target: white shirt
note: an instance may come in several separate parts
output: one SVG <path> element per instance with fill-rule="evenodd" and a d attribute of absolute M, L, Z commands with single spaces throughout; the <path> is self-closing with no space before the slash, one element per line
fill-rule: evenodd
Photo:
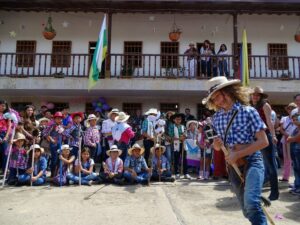
<path fill-rule="evenodd" d="M 280 123 L 281 125 L 282 123 L 282 127 L 284 131 L 290 135 L 292 135 L 293 132 L 296 127 L 293 123 L 291 118 L 288 116 L 284 116 L 286 117 L 282 117 Z"/>
<path fill-rule="evenodd" d="M 112 131 L 112 127 L 114 127 L 116 123 L 117 122 L 113 122 L 111 119 L 106 119 L 108 120 L 104 120 L 102 124 L 102 131 L 100 131 L 104 134 L 107 133 L 111 133 Z"/>

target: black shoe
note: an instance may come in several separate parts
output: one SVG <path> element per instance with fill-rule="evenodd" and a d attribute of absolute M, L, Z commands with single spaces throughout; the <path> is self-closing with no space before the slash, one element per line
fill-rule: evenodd
<path fill-rule="evenodd" d="M 275 194 L 271 194 L 268 198 L 270 201 L 274 201 L 279 199 L 279 193 Z"/>
<path fill-rule="evenodd" d="M 288 180 L 286 179 L 279 179 L 280 182 L 288 182 Z"/>

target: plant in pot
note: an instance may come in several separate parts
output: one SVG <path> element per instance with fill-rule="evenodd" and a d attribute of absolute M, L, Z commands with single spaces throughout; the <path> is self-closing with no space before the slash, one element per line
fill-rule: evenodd
<path fill-rule="evenodd" d="M 178 41 L 182 32 L 181 31 L 181 30 L 177 25 L 175 22 L 175 17 L 174 20 L 170 33 L 169 31 L 169 39 L 174 42 Z"/>
<path fill-rule="evenodd" d="M 43 36 L 48 40 L 52 40 L 56 35 L 56 31 L 55 30 L 52 26 L 52 19 L 50 15 L 48 18 L 48 19 L 47 23 L 43 32 Z"/>
<path fill-rule="evenodd" d="M 131 65 L 122 65 L 121 73 L 122 77 L 132 77 L 134 73 L 135 68 L 134 67 L 133 65 L 129 66 Z"/>

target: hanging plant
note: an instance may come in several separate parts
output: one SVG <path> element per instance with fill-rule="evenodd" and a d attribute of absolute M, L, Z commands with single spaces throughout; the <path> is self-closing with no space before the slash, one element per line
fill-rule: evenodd
<path fill-rule="evenodd" d="M 177 25 L 175 21 L 175 15 L 174 17 L 174 21 L 170 32 L 169 33 L 169 39 L 174 42 L 178 41 L 182 32 L 181 31 L 181 30 Z"/>
<path fill-rule="evenodd" d="M 47 23 L 43 32 L 43 36 L 46 38 L 44 39 L 51 40 L 56 36 L 56 32 L 54 28 L 52 26 L 52 19 L 50 15 L 48 18 L 48 19 Z"/>
<path fill-rule="evenodd" d="M 295 41 L 300 43 L 300 21 L 296 31 L 294 38 L 295 38 Z"/>

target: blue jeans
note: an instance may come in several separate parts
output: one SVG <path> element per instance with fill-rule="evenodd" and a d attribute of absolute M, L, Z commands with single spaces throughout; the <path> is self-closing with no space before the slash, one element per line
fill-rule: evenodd
<path fill-rule="evenodd" d="M 151 148 L 154 146 L 154 142 L 151 140 L 147 140 L 146 138 L 143 142 L 145 151 L 144 153 L 144 157 L 148 166 L 149 166 L 149 162 L 147 161 L 149 161 L 150 153 Z"/>
<path fill-rule="evenodd" d="M 161 181 L 165 181 L 169 178 L 172 177 L 172 172 L 170 171 L 164 171 L 161 175 Z M 151 179 L 156 181 L 159 180 L 159 176 L 158 171 L 153 171 L 152 174 Z"/>
<path fill-rule="evenodd" d="M 7 157 L 7 155 L 5 153 L 8 146 L 8 142 L 6 141 L 4 141 L 0 143 L 0 150 L 1 166 L 3 173 L 4 173 L 6 165 Z M 0 138 L 3 139 L 5 137 L 6 133 L 7 132 L 1 132 L 0 134 Z"/>
<path fill-rule="evenodd" d="M 127 153 L 129 145 L 126 145 L 128 144 L 121 142 L 123 143 L 117 143 L 118 148 L 123 151 L 122 152 L 122 153 L 120 157 L 123 161 L 124 162 L 127 156 Z"/>
<path fill-rule="evenodd" d="M 17 176 L 19 173 L 19 176 L 24 174 L 27 172 L 25 171 L 27 170 L 23 169 L 9 168 L 9 170 L 8 183 L 12 182 L 16 182 L 18 180 L 18 176 Z"/>
<path fill-rule="evenodd" d="M 208 77 L 212 76 L 211 75 L 212 70 L 211 65 L 211 60 L 207 61 L 205 60 L 201 60 L 201 73 L 207 76 Z"/>
<path fill-rule="evenodd" d="M 145 172 L 137 173 L 137 177 L 135 178 L 133 178 L 130 172 L 126 171 L 125 171 L 123 175 L 126 180 L 130 182 L 136 181 L 138 183 L 146 183 L 144 182 L 148 181 L 149 177 L 149 173 Z"/>
<path fill-rule="evenodd" d="M 173 150 L 173 145 L 171 144 L 169 145 L 164 146 L 166 147 L 165 155 L 168 160 L 171 165 L 174 157 Z"/>
<path fill-rule="evenodd" d="M 270 181 L 271 189 L 270 198 L 271 196 L 275 197 L 279 195 L 278 184 L 278 177 L 276 164 L 275 149 L 272 140 L 272 136 L 270 132 L 266 132 L 267 137 L 269 142 L 269 145 L 261 151 L 261 152 L 263 156 L 263 160 L 265 168 L 265 175 L 266 179 Z"/>
<path fill-rule="evenodd" d="M 245 179 L 245 186 L 241 185 L 240 179 L 238 177 L 231 167 L 229 167 L 229 179 L 232 185 L 233 190 L 237 196 L 238 199 L 243 211 L 244 216 L 250 221 L 252 225 L 267 225 L 267 221 L 262 209 L 261 204 L 261 195 L 264 179 L 264 167 L 260 152 L 254 153 L 254 157 L 251 157 L 251 159 L 248 159 L 248 162 Z"/>
<path fill-rule="evenodd" d="M 31 175 L 29 174 L 21 174 L 23 175 L 19 175 L 18 182 L 21 184 L 29 184 L 31 179 Z M 31 184 L 35 185 L 33 186 L 38 186 L 44 184 L 46 180 L 45 177 L 41 177 L 39 178 Z"/>
<path fill-rule="evenodd" d="M 185 150 L 183 152 L 183 156 L 182 155 L 182 151 L 183 145 L 184 144 L 180 143 L 180 151 L 174 151 L 174 172 L 175 174 L 179 174 L 180 173 L 179 168 L 179 163 L 182 167 L 183 166 L 183 173 L 184 175 L 187 174 L 187 168 L 188 170 L 187 165 L 187 154 Z M 183 165 L 182 166 L 181 163 L 183 161 Z M 183 157 L 183 160 L 182 159 L 181 157 Z"/>
<path fill-rule="evenodd" d="M 92 172 L 94 173 L 92 173 L 88 175 L 82 174 L 81 177 L 81 183 L 82 185 L 86 185 L 90 182 L 88 181 L 97 181 L 99 179 L 96 173 Z M 67 175 L 67 179 L 72 181 L 77 184 L 79 183 L 79 176 L 75 175 L 72 173 L 68 173 Z"/>
<path fill-rule="evenodd" d="M 294 188 L 296 189 L 300 189 L 300 148 L 296 146 L 300 144 L 297 143 L 291 143 L 291 156 L 293 168 L 295 179 L 294 184 Z"/>
<path fill-rule="evenodd" d="M 224 76 L 229 77 L 229 75 L 227 66 L 227 62 L 224 58 L 224 60 L 219 61 L 219 68 L 220 76 Z"/>
<path fill-rule="evenodd" d="M 51 177 L 54 177 L 55 176 L 55 172 L 58 158 L 58 151 L 59 147 L 58 144 L 56 144 L 50 143 L 51 160 L 50 169 L 51 167 Z"/>
<path fill-rule="evenodd" d="M 77 160 L 78 155 L 79 147 L 73 146 L 71 146 L 72 150 L 71 149 L 71 154 L 73 157 L 74 155 Z"/>

